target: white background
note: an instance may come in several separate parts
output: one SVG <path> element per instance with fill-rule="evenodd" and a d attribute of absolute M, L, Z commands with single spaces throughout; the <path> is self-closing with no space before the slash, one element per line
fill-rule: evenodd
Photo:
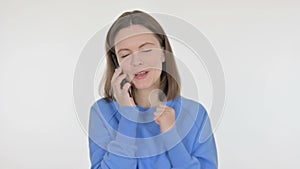
<path fill-rule="evenodd" d="M 73 1 L 69 0 L 53 1 L 32 1 L 0 0 L 0 7 L 0 168 L 12 169 L 69 168 L 89 168 L 87 136 L 81 128 L 73 104 L 73 77 L 76 64 L 82 50 L 89 39 L 104 26 L 112 21 L 124 11 L 135 9 L 141 9 L 146 11 L 163 13 L 179 17 L 196 26 L 213 44 L 218 54 L 224 70 L 226 83 L 226 105 L 222 120 L 215 133 L 219 155 L 219 168 L 224 169 L 264 169 L 268 168 L 277 169 L 297 168 L 300 164 L 300 127 L 299 123 L 300 67 L 299 48 L 300 40 L 300 3 L 296 1 L 280 1 L 276 0 L 244 1 L 232 0 L 224 2 L 202 1 L 149 1 L 145 2 L 127 1 Z"/>

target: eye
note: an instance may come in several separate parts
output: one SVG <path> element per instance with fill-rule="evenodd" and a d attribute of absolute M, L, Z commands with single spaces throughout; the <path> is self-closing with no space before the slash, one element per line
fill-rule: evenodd
<path fill-rule="evenodd" d="M 128 54 L 124 54 L 126 55 L 121 55 L 121 58 L 124 58 L 130 55 Z"/>
<path fill-rule="evenodd" d="M 143 52 L 151 52 L 153 50 L 151 49 L 147 49 L 145 50 L 141 51 Z"/>

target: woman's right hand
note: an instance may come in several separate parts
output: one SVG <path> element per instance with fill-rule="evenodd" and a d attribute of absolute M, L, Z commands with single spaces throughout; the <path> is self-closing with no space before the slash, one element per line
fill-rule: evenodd
<path fill-rule="evenodd" d="M 122 70 L 120 66 L 119 68 L 115 69 L 115 71 L 112 77 L 111 84 L 111 85 L 113 92 L 113 96 L 119 104 L 121 106 L 130 106 L 134 107 L 136 106 L 132 97 L 130 97 L 129 92 L 131 85 L 129 82 L 125 83 L 122 89 L 121 88 L 121 82 L 125 79 L 127 75 L 126 74 L 122 74 Z"/>

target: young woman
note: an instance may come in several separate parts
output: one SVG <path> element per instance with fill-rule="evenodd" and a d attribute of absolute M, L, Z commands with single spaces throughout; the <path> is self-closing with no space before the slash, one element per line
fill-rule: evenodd
<path fill-rule="evenodd" d="M 204 107 L 199 103 L 186 98 L 180 95 L 180 80 L 172 50 L 169 40 L 161 26 L 153 17 L 146 13 L 141 11 L 124 12 L 113 24 L 109 29 L 106 40 L 107 63 L 105 87 L 104 86 L 105 97 L 97 101 L 91 108 L 89 130 L 89 142 L 91 166 L 92 169 L 168 169 L 172 168 L 181 169 L 214 169 L 218 168 L 216 145 L 211 129 L 207 113 Z M 204 135 L 208 136 L 204 139 L 199 139 Z"/>

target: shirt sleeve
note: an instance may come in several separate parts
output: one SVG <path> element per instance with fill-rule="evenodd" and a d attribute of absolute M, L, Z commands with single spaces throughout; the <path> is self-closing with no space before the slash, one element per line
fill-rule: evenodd
<path fill-rule="evenodd" d="M 132 168 L 136 168 L 137 164 L 137 160 L 129 157 L 133 157 L 136 150 L 136 147 L 134 143 L 134 139 L 131 139 L 131 137 L 135 138 L 134 137 L 136 133 L 136 124 L 130 122 L 125 118 L 121 116 L 117 130 L 117 131 L 113 130 L 104 117 L 97 104 L 94 104 L 91 109 L 90 113 L 89 126 L 89 147 L 90 153 L 91 169 L 109 169 Z M 129 107 L 124 107 L 121 111 L 131 111 Z M 102 112 L 105 113 L 110 113 L 108 112 Z"/>
<path fill-rule="evenodd" d="M 217 169 L 218 167 L 217 153 L 214 136 L 212 132 L 211 127 L 210 120 L 205 110 L 200 117 L 196 119 L 200 120 L 201 118 L 201 123 L 200 127 L 194 126 L 198 128 L 198 132 L 191 152 L 191 154 L 187 149 L 183 143 L 184 142 L 180 142 L 175 146 L 167 152 L 169 159 L 173 169 Z M 176 128 L 172 129 L 168 135 L 172 140 L 181 139 L 177 132 Z"/>

